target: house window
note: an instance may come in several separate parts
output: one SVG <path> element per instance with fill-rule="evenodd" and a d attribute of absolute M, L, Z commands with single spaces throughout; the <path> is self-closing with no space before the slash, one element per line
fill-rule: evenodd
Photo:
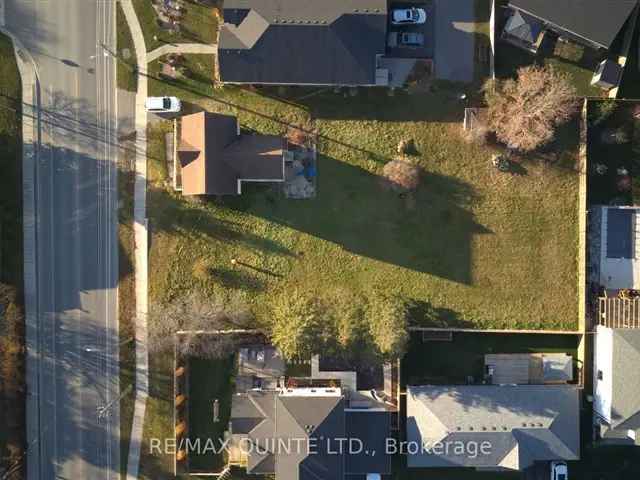
<path fill-rule="evenodd" d="M 598 370 L 597 373 L 597 379 L 599 380 L 603 380 L 603 374 L 602 370 Z"/>

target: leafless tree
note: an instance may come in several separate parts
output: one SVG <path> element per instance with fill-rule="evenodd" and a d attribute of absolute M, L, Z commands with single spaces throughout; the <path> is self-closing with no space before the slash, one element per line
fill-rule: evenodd
<path fill-rule="evenodd" d="M 203 333 L 219 330 L 233 330 L 250 328 L 250 324 L 253 318 L 247 307 L 236 302 L 224 303 L 214 298 L 205 298 L 196 294 L 191 294 L 168 304 L 156 304 L 151 307 L 148 318 L 149 329 L 148 342 L 149 351 L 157 353 L 173 351 L 175 345 L 181 354 L 209 358 L 220 358 L 228 355 L 234 351 L 240 335 L 228 334 L 219 334 Z"/>
<path fill-rule="evenodd" d="M 530 66 L 519 69 L 517 79 L 490 81 L 486 84 L 484 90 L 488 108 L 488 124 L 490 129 L 496 133 L 497 138 L 511 148 L 523 151 L 531 151 L 551 141 L 554 137 L 556 127 L 568 121 L 575 113 L 579 103 L 576 93 L 567 76 L 558 72 L 551 67 Z"/>
<path fill-rule="evenodd" d="M 409 161 L 401 158 L 388 162 L 383 168 L 383 176 L 390 188 L 395 191 L 402 192 L 406 192 L 414 190 L 418 187 L 420 180 L 420 169 Z"/>

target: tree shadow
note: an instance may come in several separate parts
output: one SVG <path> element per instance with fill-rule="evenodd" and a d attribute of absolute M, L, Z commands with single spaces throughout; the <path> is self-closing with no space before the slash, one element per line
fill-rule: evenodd
<path fill-rule="evenodd" d="M 201 237 L 211 240 L 242 243 L 250 249 L 288 256 L 293 256 L 293 252 L 276 241 L 256 235 L 242 229 L 241 225 L 231 221 L 222 219 L 215 214 L 215 210 L 205 204 L 197 205 L 191 204 L 181 197 L 179 193 L 172 193 L 162 188 L 149 186 L 147 193 L 148 208 L 156 213 L 149 227 L 152 231 L 161 231 L 195 239 Z M 151 242 L 154 235 L 150 235 Z"/>
<path fill-rule="evenodd" d="M 476 325 L 472 322 L 462 319 L 457 312 L 451 309 L 442 307 L 436 307 L 428 301 L 418 300 L 412 300 L 409 307 L 410 325 L 418 327 L 439 328 L 476 328 Z"/>
<path fill-rule="evenodd" d="M 307 109 L 313 118 L 337 120 L 377 119 L 383 121 L 416 121 L 453 123 L 462 122 L 464 115 L 464 105 L 459 99 L 460 87 L 449 82 L 434 82 L 429 93 L 411 94 L 404 90 L 398 90 L 391 94 L 389 89 L 378 87 L 363 87 L 355 89 L 342 89 L 335 91 L 328 88 L 290 87 L 279 89 L 275 87 L 259 87 L 257 94 L 295 106 Z"/>
<path fill-rule="evenodd" d="M 258 277 L 247 272 L 236 269 L 232 269 L 220 267 L 210 269 L 210 273 L 216 282 L 222 285 L 223 287 L 233 289 L 240 289 L 252 291 L 262 291 L 266 288 L 264 282 Z"/>
<path fill-rule="evenodd" d="M 225 198 L 225 204 L 230 208 L 245 212 L 298 231 L 304 232 L 340 246 L 345 251 L 416 271 L 434 275 L 464 284 L 471 284 L 471 242 L 474 235 L 490 233 L 486 228 L 476 223 L 471 212 L 466 207 L 477 198 L 470 186 L 454 178 L 432 173 L 425 174 L 421 188 L 413 192 L 410 206 L 404 196 L 382 188 L 380 177 L 358 167 L 327 156 L 318 158 L 319 179 L 318 194 L 315 199 L 295 202 L 283 198 L 268 203 L 264 192 L 255 187 L 248 188 L 241 198 Z"/>

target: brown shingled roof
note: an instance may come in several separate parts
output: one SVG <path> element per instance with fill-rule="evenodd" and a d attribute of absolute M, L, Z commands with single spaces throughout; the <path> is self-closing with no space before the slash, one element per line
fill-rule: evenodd
<path fill-rule="evenodd" d="M 184 195 L 214 195 L 241 194 L 240 187 L 242 181 L 284 181 L 283 138 L 270 135 L 239 135 L 236 117 L 208 112 L 200 112 L 182 117 L 181 131 L 178 154 L 182 170 L 182 191 Z"/>

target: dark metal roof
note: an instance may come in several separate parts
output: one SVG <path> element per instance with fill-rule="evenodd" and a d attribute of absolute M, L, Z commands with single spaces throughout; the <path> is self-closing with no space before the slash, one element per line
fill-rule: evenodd
<path fill-rule="evenodd" d="M 604 48 L 610 47 L 638 2 L 637 0 L 510 0 L 509 5 L 519 9 Z"/>
<path fill-rule="evenodd" d="M 391 474 L 391 456 L 386 453 L 386 439 L 391 437 L 391 414 L 386 411 L 373 412 L 365 410 L 361 411 L 346 411 L 346 437 L 362 441 L 362 452 L 358 454 L 354 453 L 346 456 L 345 473 L 350 475 L 372 473 Z"/>
<path fill-rule="evenodd" d="M 230 0 L 225 2 L 224 17 L 226 22 L 221 27 L 219 43 L 219 57 L 220 75 L 223 82 L 242 83 L 322 84 L 362 85 L 375 84 L 376 56 L 385 53 L 387 13 L 386 0 L 334 0 L 312 1 L 284 0 Z"/>

